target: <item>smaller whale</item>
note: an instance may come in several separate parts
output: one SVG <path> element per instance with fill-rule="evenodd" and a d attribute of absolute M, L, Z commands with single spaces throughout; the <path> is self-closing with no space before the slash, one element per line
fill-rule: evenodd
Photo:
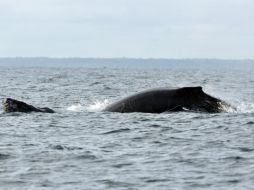
<path fill-rule="evenodd" d="M 11 98 L 5 98 L 7 99 L 3 100 L 3 109 L 6 113 L 15 112 L 23 112 L 27 113 L 32 112 L 36 112 L 51 113 L 55 113 L 55 111 L 51 109 L 46 107 L 40 108 L 38 108 L 28 104 L 21 101 L 16 100 Z"/>

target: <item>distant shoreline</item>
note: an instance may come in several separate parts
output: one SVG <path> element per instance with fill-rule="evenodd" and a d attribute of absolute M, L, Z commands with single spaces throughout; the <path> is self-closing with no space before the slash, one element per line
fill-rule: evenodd
<path fill-rule="evenodd" d="M 151 61 L 149 60 L 168 61 L 210 61 L 254 61 L 254 58 L 231 59 L 225 58 L 151 58 L 147 58 L 123 57 L 43 57 L 45 56 L 39 57 L 41 56 L 35 57 L 26 57 L 19 56 L 15 57 L 0 57 L 0 60 L 15 60 L 19 59 L 26 60 L 38 59 L 51 60 L 134 60 L 132 61 L 138 60 Z"/>
<path fill-rule="evenodd" d="M 254 59 L 235 60 L 225 59 L 200 59 L 202 58 L 194 59 L 177 59 L 155 58 L 77 58 L 62 58 L 40 57 L 7 57 L 5 58 L 0 58 L 0 67 L 11 67 L 82 67 L 93 68 L 97 67 L 119 68 L 128 68 L 151 69 L 167 69 L 182 68 L 191 70 L 204 69 L 223 69 L 245 70 L 254 71 Z"/>

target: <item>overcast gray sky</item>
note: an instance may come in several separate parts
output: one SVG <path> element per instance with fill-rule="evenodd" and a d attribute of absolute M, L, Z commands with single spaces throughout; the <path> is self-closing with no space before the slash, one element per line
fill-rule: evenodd
<path fill-rule="evenodd" d="M 254 58 L 254 0 L 0 0 L 0 57 L 27 56 L 72 57 L 110 57 L 161 58 L 228 58 L 233 59 L 250 58 Z"/>

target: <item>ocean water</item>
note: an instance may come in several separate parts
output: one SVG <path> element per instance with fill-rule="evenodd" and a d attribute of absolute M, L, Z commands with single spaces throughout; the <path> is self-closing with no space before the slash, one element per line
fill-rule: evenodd
<path fill-rule="evenodd" d="M 193 62 L 176 65 L 172 63 L 163 65 L 157 64 L 155 59 L 139 67 L 136 63 L 117 65 L 99 64 L 95 66 L 83 64 L 56 64 L 52 63 L 41 65 L 0 64 L 0 99 L 11 97 L 39 107 L 50 107 L 58 112 L 53 114 L 41 113 L 4 113 L 0 105 L 0 190 L 14 189 L 21 190 L 35 189 L 48 190 L 64 189 L 91 190 L 108 189 L 131 190 L 142 189 L 149 190 L 207 189 L 211 190 L 226 189 L 253 189 L 254 185 L 254 64 L 234 63 L 233 67 L 229 64 L 206 63 L 197 65 Z M 133 93 L 156 87 L 182 87 L 185 86 L 202 86 L 205 92 L 226 101 L 237 108 L 237 111 L 216 114 L 194 113 L 185 112 L 156 114 L 134 113 L 123 114 L 117 113 L 110 113 L 101 111 L 106 105 Z"/>

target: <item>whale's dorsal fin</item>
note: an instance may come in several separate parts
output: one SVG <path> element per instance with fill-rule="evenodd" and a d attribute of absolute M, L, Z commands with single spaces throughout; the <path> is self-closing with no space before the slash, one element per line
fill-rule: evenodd
<path fill-rule="evenodd" d="M 202 90 L 202 87 L 200 86 L 196 86 L 198 87 L 192 87 L 200 90 Z"/>
<path fill-rule="evenodd" d="M 202 87 L 200 86 L 196 86 L 198 87 L 194 87 L 192 88 L 199 92 L 203 91 L 202 90 Z"/>
<path fill-rule="evenodd" d="M 182 89 L 186 90 L 190 90 L 196 92 L 202 92 L 202 87 L 200 86 L 196 86 L 198 87 L 183 87 Z"/>

